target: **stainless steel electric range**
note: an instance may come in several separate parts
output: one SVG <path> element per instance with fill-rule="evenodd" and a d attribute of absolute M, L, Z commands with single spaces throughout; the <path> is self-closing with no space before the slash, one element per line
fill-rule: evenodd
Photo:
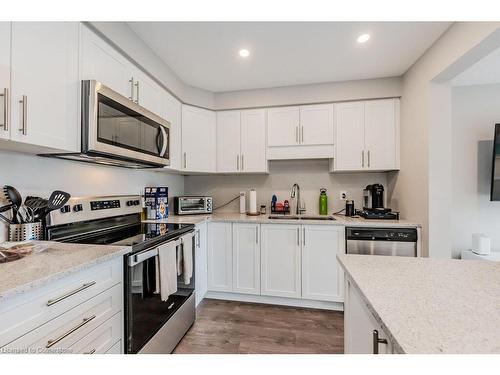
<path fill-rule="evenodd" d="M 169 296 L 167 301 L 162 301 L 155 287 L 159 247 L 174 241 L 176 246 L 189 247 L 194 252 L 194 224 L 142 223 L 140 218 L 141 206 L 139 196 L 104 196 L 97 197 L 71 198 L 67 205 L 60 210 L 50 214 L 46 229 L 46 240 L 74 243 L 130 246 L 132 251 L 124 256 L 125 348 L 126 353 L 171 353 L 195 320 L 195 302 L 194 287 L 195 283 L 194 264 L 195 260 L 193 252 L 193 276 L 186 285 L 182 276 L 178 277 L 177 292 Z"/>

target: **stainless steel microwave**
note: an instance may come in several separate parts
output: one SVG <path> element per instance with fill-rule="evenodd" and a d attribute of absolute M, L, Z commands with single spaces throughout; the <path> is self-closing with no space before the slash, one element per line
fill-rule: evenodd
<path fill-rule="evenodd" d="M 82 84 L 81 129 L 81 153 L 72 153 L 41 155 L 74 160 L 126 167 L 133 168 L 161 168 L 170 164 L 169 156 L 170 126 L 169 122 L 144 108 L 99 82 L 94 80 L 84 80 Z"/>
<path fill-rule="evenodd" d="M 174 198 L 174 211 L 176 215 L 201 214 L 212 213 L 213 209 L 213 201 L 212 197 L 208 196 L 179 196 Z"/>

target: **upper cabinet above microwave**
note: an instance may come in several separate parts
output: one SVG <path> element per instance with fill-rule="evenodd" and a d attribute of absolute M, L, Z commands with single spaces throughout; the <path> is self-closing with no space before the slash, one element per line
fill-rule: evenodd
<path fill-rule="evenodd" d="M 78 47 L 79 23 L 73 22 L 2 22 L 0 26 L 0 79 L 1 101 L 0 120 L 1 126 L 0 137 L 31 146 L 74 152 L 78 147 L 78 98 L 79 88 L 78 65 Z"/>
<path fill-rule="evenodd" d="M 335 104 L 335 155 L 332 165 L 332 172 L 357 171 L 386 171 L 399 169 L 399 99 L 386 99 L 340 103 Z"/>
<path fill-rule="evenodd" d="M 87 27 L 82 26 L 81 41 L 81 52 L 82 80 L 96 80 L 159 116 L 166 119 L 166 110 L 167 92 L 151 78 L 100 37 Z"/>
<path fill-rule="evenodd" d="M 310 105 L 272 108 L 268 109 L 268 159 L 299 159 L 322 158 L 332 158 L 334 141 L 333 136 L 333 104 L 320 104 L 318 105 Z"/>

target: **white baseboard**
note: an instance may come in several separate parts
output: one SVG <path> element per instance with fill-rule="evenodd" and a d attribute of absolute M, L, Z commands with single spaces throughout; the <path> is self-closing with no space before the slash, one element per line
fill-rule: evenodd
<path fill-rule="evenodd" d="M 217 292 L 213 291 L 208 291 L 204 297 L 206 298 L 235 301 L 246 302 L 269 304 L 284 306 L 288 306 L 310 308 L 330 310 L 343 311 L 344 307 L 342 302 L 336 302 L 318 301 L 277 297 L 244 294 L 238 293 Z"/>

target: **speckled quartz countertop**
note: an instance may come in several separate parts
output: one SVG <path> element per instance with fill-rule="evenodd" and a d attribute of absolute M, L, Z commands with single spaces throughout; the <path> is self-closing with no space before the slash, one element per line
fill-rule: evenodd
<path fill-rule="evenodd" d="M 222 222 L 235 222 L 258 223 L 266 223 L 264 224 L 274 223 L 291 224 L 299 222 L 303 224 L 342 225 L 340 226 L 372 226 L 395 227 L 420 227 L 420 224 L 404 220 L 368 220 L 357 217 L 346 217 L 342 215 L 334 215 L 335 220 L 307 220 L 285 219 L 269 219 L 270 214 L 266 214 L 257 216 L 251 216 L 244 214 L 225 212 L 217 212 L 212 214 L 198 215 L 186 215 L 182 216 L 170 215 L 167 219 L 159 220 L 150 220 L 146 222 L 184 223 L 188 223 L 197 224 L 205 221 Z M 311 215 L 303 215 L 307 217 Z"/>
<path fill-rule="evenodd" d="M 130 247 L 99 245 L 71 244 L 52 242 L 43 242 L 49 244 L 49 248 L 42 252 L 29 255 L 21 259 L 7 263 L 0 263 L 0 302 L 10 297 L 37 287 L 100 263 L 125 254 L 130 251 Z"/>
<path fill-rule="evenodd" d="M 338 258 L 348 277 L 359 291 L 365 302 L 394 344 L 397 352 L 418 354 L 433 353 L 500 353 L 500 263 L 449 259 L 413 258 L 358 255 L 338 255 Z"/>

